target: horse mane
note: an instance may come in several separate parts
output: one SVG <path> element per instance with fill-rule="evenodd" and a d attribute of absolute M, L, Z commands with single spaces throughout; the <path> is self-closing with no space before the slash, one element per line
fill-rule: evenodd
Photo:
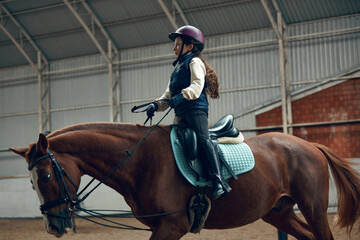
<path fill-rule="evenodd" d="M 53 138 L 58 136 L 64 134 L 77 131 L 83 131 L 96 132 L 109 133 L 109 134 L 120 131 L 126 131 L 131 132 L 141 130 L 150 130 L 149 126 L 145 126 L 140 124 L 124 123 L 99 122 L 88 122 L 86 123 L 81 123 L 73 125 L 68 126 L 50 133 L 47 137 L 49 138 Z M 161 125 L 157 126 L 164 129 L 169 127 L 170 126 Z"/>
<path fill-rule="evenodd" d="M 50 134 L 46 137 L 51 138 L 64 134 L 71 132 L 78 131 L 93 131 L 97 129 L 102 129 L 104 130 L 111 127 L 114 128 L 119 128 L 119 126 L 125 126 L 122 124 L 115 123 L 99 122 L 90 122 L 86 123 L 81 123 L 73 125 L 67 126 L 63 128 L 50 133 Z"/>
<path fill-rule="evenodd" d="M 50 144 L 52 148 L 56 147 L 58 151 L 65 151 L 65 145 L 67 150 L 69 145 L 80 145 L 85 146 L 96 151 L 100 146 L 108 148 L 119 148 L 119 146 L 124 146 L 131 140 L 136 143 L 149 132 L 152 126 L 145 126 L 140 124 L 124 123 L 96 122 L 91 122 L 87 123 L 82 123 L 69 126 L 50 133 L 46 138 L 53 144 Z M 159 125 L 153 132 L 159 132 L 159 130 L 164 130 L 169 133 L 170 131 L 170 126 L 163 125 Z"/>

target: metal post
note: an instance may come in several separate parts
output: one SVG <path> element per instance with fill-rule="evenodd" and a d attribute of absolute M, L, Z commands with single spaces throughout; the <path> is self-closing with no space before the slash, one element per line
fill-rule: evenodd
<path fill-rule="evenodd" d="M 51 131 L 51 127 L 50 110 L 50 77 L 48 73 L 49 71 L 49 66 L 50 65 L 46 64 L 46 68 L 45 85 L 45 103 L 46 109 L 45 107 L 46 123 L 46 131 Z"/>
<path fill-rule="evenodd" d="M 110 114 L 110 121 L 113 122 L 114 120 L 114 100 L 113 83 L 113 71 L 112 54 L 112 46 L 111 41 L 108 41 L 108 57 L 110 60 L 109 64 L 108 62 L 109 76 L 109 96 Z"/>
<path fill-rule="evenodd" d="M 38 51 L 37 57 L 38 65 L 38 105 L 39 123 L 39 132 L 42 132 L 43 120 L 43 112 L 42 95 L 42 80 L 43 82 L 42 67 L 41 55 Z"/>
<path fill-rule="evenodd" d="M 287 32 L 287 28 L 285 28 L 282 35 L 283 36 L 283 40 L 284 60 L 285 80 L 286 100 L 287 112 L 287 116 L 288 130 L 289 134 L 293 134 L 293 130 L 292 123 L 293 125 L 292 110 L 292 102 L 290 84 L 289 65 L 288 56 L 289 58 L 288 51 L 288 45 Z"/>
<path fill-rule="evenodd" d="M 288 240 L 288 236 L 287 233 L 281 232 L 283 231 L 278 230 L 278 240 Z"/>
<path fill-rule="evenodd" d="M 278 23 L 277 24 L 279 34 L 280 32 L 280 37 L 278 38 L 279 50 L 279 57 L 280 69 L 281 89 L 282 109 L 282 119 L 283 131 L 286 135 L 288 132 L 288 125 L 287 118 L 288 120 L 287 111 L 287 102 L 286 81 L 285 66 L 285 62 L 284 45 L 282 33 L 283 33 L 282 22 L 281 17 L 277 16 Z"/>
<path fill-rule="evenodd" d="M 39 132 L 45 133 L 46 131 L 50 131 L 50 96 L 49 77 L 47 74 L 44 78 L 43 70 L 45 69 L 47 73 L 49 71 L 48 66 L 47 64 L 43 65 L 41 52 L 38 52 L 37 56 L 38 66 L 37 72 L 38 80 L 38 103 L 39 125 Z"/>
<path fill-rule="evenodd" d="M 280 34 L 279 41 L 280 63 L 280 72 L 282 80 L 281 81 L 284 86 L 282 86 L 282 91 L 283 125 L 283 129 L 284 133 L 293 134 L 293 129 L 291 126 L 293 122 L 292 118 L 292 114 L 290 82 L 289 70 L 288 53 L 288 45 L 287 30 L 287 26 L 283 19 L 281 12 L 275 0 L 272 0 L 273 5 L 277 15 L 277 23 L 278 31 Z"/>
<path fill-rule="evenodd" d="M 113 60 L 116 56 L 117 62 L 119 61 L 119 52 L 115 53 L 115 56 L 114 56 L 112 51 L 113 47 L 112 45 L 112 41 L 108 40 L 108 58 L 112 61 L 108 64 L 109 72 L 109 89 L 110 93 L 109 94 L 110 116 L 110 121 L 113 122 L 121 122 L 120 107 L 120 78 L 119 65 L 115 63 L 115 81 L 114 78 L 114 65 Z"/>
<path fill-rule="evenodd" d="M 281 89 L 282 111 L 282 118 L 283 132 L 292 134 L 293 130 L 291 126 L 292 122 L 291 96 L 289 78 L 288 55 L 288 49 L 287 28 L 286 24 L 283 20 L 281 12 L 276 1 L 277 0 L 272 0 L 272 5 L 273 9 L 275 9 L 277 21 L 275 21 L 272 10 L 269 6 L 268 0 L 261 0 L 261 2 L 272 26 L 276 34 L 278 40 L 279 50 L 280 79 L 281 83 Z"/>
<path fill-rule="evenodd" d="M 116 86 L 115 84 L 116 92 L 116 116 L 117 122 L 121 122 L 121 107 L 120 103 L 121 99 L 120 94 L 121 94 L 120 90 L 120 72 L 119 68 L 120 68 L 119 64 L 116 64 L 115 69 L 115 76 Z M 115 61 L 119 62 L 121 60 L 119 59 L 120 57 L 118 52 L 116 58 L 118 59 Z"/>
<path fill-rule="evenodd" d="M 286 133 L 293 134 L 293 129 L 291 126 L 293 121 L 292 120 L 291 94 L 290 85 L 289 75 L 288 52 L 287 27 L 284 22 L 280 11 L 276 4 L 275 8 L 277 12 L 277 28 L 278 33 L 280 33 L 278 37 L 279 51 L 280 72 L 281 84 L 282 110 L 283 126 L 283 132 Z"/>

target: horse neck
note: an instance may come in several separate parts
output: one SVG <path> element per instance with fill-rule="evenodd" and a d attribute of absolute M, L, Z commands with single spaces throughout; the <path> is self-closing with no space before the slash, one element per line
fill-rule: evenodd
<path fill-rule="evenodd" d="M 148 132 L 149 128 L 145 128 L 137 125 L 109 125 L 108 129 L 102 125 L 96 126 L 91 125 L 91 129 L 85 130 L 81 128 L 61 134 L 55 134 L 50 143 L 58 152 L 63 152 L 72 156 L 82 174 L 91 176 L 101 181 L 119 162 L 124 161 L 121 165 L 104 183 L 125 196 L 129 192 L 136 188 L 136 180 L 142 169 L 146 169 L 148 163 L 153 163 L 152 159 L 147 156 L 153 145 L 156 142 L 155 137 L 150 135 L 136 150 L 132 155 L 132 158 L 127 154 L 146 133 Z"/>

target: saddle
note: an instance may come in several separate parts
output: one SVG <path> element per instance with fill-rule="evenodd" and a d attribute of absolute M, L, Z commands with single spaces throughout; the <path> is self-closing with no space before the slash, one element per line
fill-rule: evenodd
<path fill-rule="evenodd" d="M 191 128 L 182 126 L 177 129 L 177 135 L 182 145 L 185 150 L 185 154 L 190 161 L 189 164 L 192 169 L 201 177 L 206 177 L 207 173 L 202 170 L 201 161 L 196 161 L 199 157 L 198 151 L 197 138 L 195 131 Z M 218 139 L 224 137 L 233 138 L 238 137 L 240 133 L 238 129 L 233 126 L 234 119 L 233 115 L 229 114 L 223 117 L 211 128 L 209 128 L 209 136 L 216 150 L 219 154 Z M 220 162 L 226 167 L 227 167 L 233 177 L 237 180 L 237 177 L 225 160 L 219 155 Z"/>
<path fill-rule="evenodd" d="M 211 140 L 215 140 L 221 137 L 236 137 L 239 135 L 239 131 L 237 128 L 233 127 L 234 118 L 233 115 L 229 114 L 223 117 L 211 128 L 209 128 L 209 132 L 210 138 Z"/>
<path fill-rule="evenodd" d="M 250 171 L 255 165 L 254 157 L 251 150 L 247 144 L 243 142 L 243 137 L 239 130 L 233 127 L 233 123 L 234 119 L 232 115 L 226 115 L 217 122 L 213 127 L 209 129 L 209 136 L 213 143 L 217 152 L 221 165 L 226 167 L 221 169 L 221 174 L 224 180 L 232 177 L 237 179 L 237 175 Z M 176 163 L 181 173 L 189 183 L 196 187 L 211 187 L 212 183 L 208 178 L 208 173 L 198 155 L 197 137 L 194 130 L 184 125 L 177 125 L 171 130 L 170 137 L 171 143 Z M 189 210 L 188 214 L 190 226 L 190 232 L 195 233 L 199 233 L 204 225 L 211 208 L 211 202 L 205 193 L 200 193 L 197 188 L 196 193 L 191 198 L 189 202 Z"/>

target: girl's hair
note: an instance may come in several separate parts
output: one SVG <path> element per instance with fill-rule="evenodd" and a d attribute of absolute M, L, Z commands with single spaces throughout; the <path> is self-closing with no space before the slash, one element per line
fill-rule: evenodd
<path fill-rule="evenodd" d="M 192 53 L 194 53 L 196 57 L 199 57 L 203 62 L 205 66 L 206 70 L 205 80 L 207 84 L 207 86 L 205 90 L 206 92 L 211 98 L 216 99 L 220 97 L 219 94 L 219 86 L 218 77 L 215 71 L 209 64 L 202 55 L 197 46 L 197 42 L 195 40 L 187 38 L 182 38 L 182 39 L 186 45 L 193 44 L 193 48 Z"/>

